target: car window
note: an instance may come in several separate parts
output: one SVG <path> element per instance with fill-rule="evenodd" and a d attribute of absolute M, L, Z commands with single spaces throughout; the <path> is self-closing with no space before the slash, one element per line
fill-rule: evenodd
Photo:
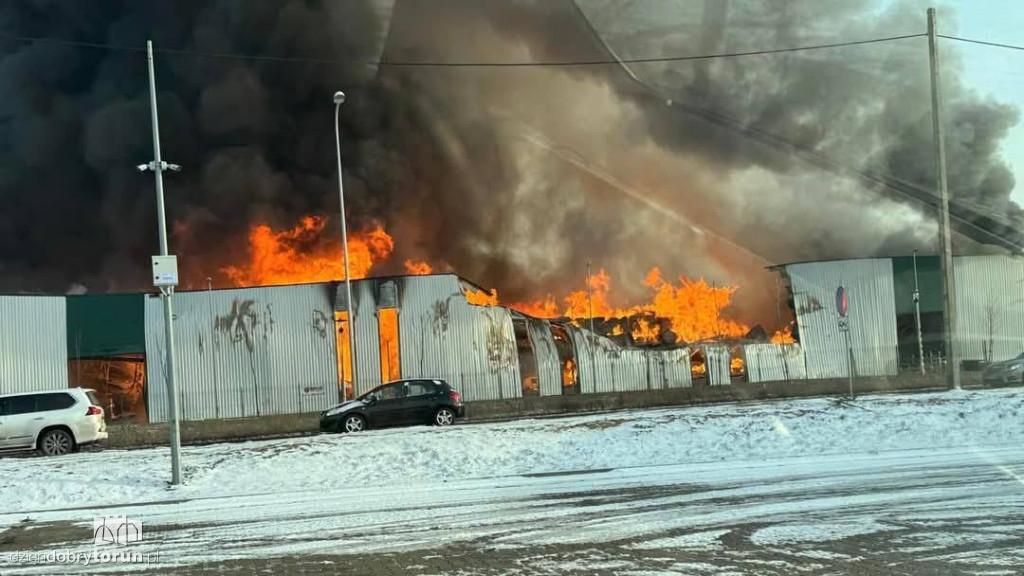
<path fill-rule="evenodd" d="M 26 395 L 22 396 L 17 396 L 8 399 L 9 403 L 8 414 L 11 415 L 30 413 L 35 411 L 36 401 L 37 395 Z"/>
<path fill-rule="evenodd" d="M 437 389 L 434 383 L 427 381 L 414 381 L 409 383 L 408 390 L 408 395 L 411 397 L 416 396 L 431 395 L 436 393 Z"/>
<path fill-rule="evenodd" d="M 395 383 L 384 386 L 382 386 L 377 394 L 378 400 L 391 400 L 400 398 L 404 396 L 405 387 L 405 383 Z"/>
<path fill-rule="evenodd" d="M 95 393 L 96 392 L 91 391 L 87 391 L 86 394 L 89 401 L 92 405 L 98 406 L 102 406 L 98 398 Z"/>
<path fill-rule="evenodd" d="M 66 393 L 55 393 L 53 394 L 44 394 L 36 395 L 35 411 L 43 411 L 60 410 L 68 408 L 74 405 L 75 401 L 71 395 Z"/>
<path fill-rule="evenodd" d="M 8 410 L 9 403 L 8 399 L 4 398 L 0 400 L 0 416 L 6 415 Z"/>

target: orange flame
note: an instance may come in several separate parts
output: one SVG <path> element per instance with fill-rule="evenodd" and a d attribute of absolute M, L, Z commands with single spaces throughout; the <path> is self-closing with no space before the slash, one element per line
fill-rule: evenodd
<path fill-rule="evenodd" d="M 431 265 L 423 261 L 405 260 L 404 266 L 408 274 L 413 275 L 427 275 L 432 273 L 433 269 Z"/>
<path fill-rule="evenodd" d="M 249 261 L 242 267 L 229 266 L 221 269 L 236 286 L 272 285 L 331 281 L 345 279 L 345 269 L 340 240 L 322 234 L 327 221 L 321 216 L 306 216 L 294 228 L 277 231 L 266 224 L 253 225 L 249 233 Z M 348 237 L 351 278 L 356 279 L 366 277 L 375 264 L 387 258 L 395 246 L 392 238 L 379 224 L 372 229 L 350 233 Z"/>
<path fill-rule="evenodd" d="M 658 268 L 651 268 L 644 282 L 653 292 L 652 300 L 648 303 L 625 308 L 613 307 L 610 302 L 611 279 L 603 268 L 588 279 L 590 293 L 586 290 L 573 291 L 564 298 L 564 312 L 559 315 L 555 299 L 550 295 L 544 300 L 512 304 L 512 308 L 532 316 L 552 318 L 562 316 L 578 320 L 590 318 L 592 305 L 594 317 L 622 319 L 642 315 L 630 329 L 635 342 L 654 343 L 661 338 L 661 325 L 650 317 L 667 318 L 680 341 L 695 342 L 717 337 L 741 337 L 750 331 L 748 325 L 722 317 L 737 287 L 709 285 L 703 278 L 695 281 L 681 276 L 676 284 L 665 281 Z"/>
<path fill-rule="evenodd" d="M 775 332 L 771 337 L 770 342 L 776 344 L 792 344 L 796 343 L 795 339 L 793 336 L 791 327 L 788 326 Z"/>
<path fill-rule="evenodd" d="M 489 293 L 483 291 L 471 290 L 466 290 L 466 299 L 470 304 L 480 306 L 498 306 L 498 297 L 496 289 L 492 289 Z"/>

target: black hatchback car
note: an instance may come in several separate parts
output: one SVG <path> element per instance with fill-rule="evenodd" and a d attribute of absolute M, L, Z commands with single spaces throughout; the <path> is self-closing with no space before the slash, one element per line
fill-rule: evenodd
<path fill-rule="evenodd" d="M 381 385 L 355 399 L 330 408 L 320 414 L 320 430 L 324 432 L 357 432 L 370 428 L 405 425 L 430 424 L 445 426 L 453 424 L 457 418 L 464 417 L 464 408 L 460 394 L 444 381 L 435 379 L 410 379 L 392 382 Z"/>

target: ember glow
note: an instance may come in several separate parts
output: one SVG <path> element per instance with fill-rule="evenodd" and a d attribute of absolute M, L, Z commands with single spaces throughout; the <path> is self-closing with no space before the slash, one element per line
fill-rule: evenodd
<path fill-rule="evenodd" d="M 291 229 L 277 230 L 266 224 L 253 225 L 248 234 L 249 253 L 247 262 L 240 266 L 229 266 L 221 270 L 235 286 L 256 286 L 321 282 L 345 279 L 345 270 L 341 240 L 325 232 L 326 220 L 319 216 L 307 216 Z M 351 278 L 357 279 L 366 277 L 375 264 L 387 259 L 395 247 L 392 237 L 379 224 L 369 229 L 350 233 L 348 243 Z"/>

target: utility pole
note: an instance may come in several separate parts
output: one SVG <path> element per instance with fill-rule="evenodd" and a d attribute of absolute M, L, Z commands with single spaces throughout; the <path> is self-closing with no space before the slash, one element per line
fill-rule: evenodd
<path fill-rule="evenodd" d="M 927 12 L 931 89 L 931 100 L 936 166 L 936 179 L 940 200 L 939 226 L 940 232 L 943 309 L 943 330 L 945 354 L 947 359 L 947 377 L 949 386 L 954 389 L 961 389 L 959 358 L 954 340 L 956 332 L 956 305 L 952 250 L 945 147 L 943 131 L 940 71 L 937 39 L 936 12 L 935 8 L 929 8 Z"/>
<path fill-rule="evenodd" d="M 915 249 L 913 253 L 914 287 L 912 296 L 915 309 L 915 320 L 919 354 L 919 364 L 920 372 L 923 377 L 926 373 L 924 358 L 922 328 L 920 310 L 920 296 L 918 280 L 917 259 L 917 250 Z"/>
<path fill-rule="evenodd" d="M 179 485 L 181 481 L 179 413 L 176 385 L 176 372 L 172 298 L 177 275 L 175 263 L 174 279 L 169 283 L 159 283 L 164 312 L 166 351 L 166 373 L 169 419 L 171 459 L 171 485 Z M 161 159 L 159 130 L 152 41 L 147 41 L 147 52 L 154 160 L 147 165 L 139 165 L 140 171 L 151 170 L 155 176 L 156 201 L 159 237 L 160 256 L 169 257 L 162 174 L 165 169 L 180 171 L 180 166 L 168 164 Z"/>

